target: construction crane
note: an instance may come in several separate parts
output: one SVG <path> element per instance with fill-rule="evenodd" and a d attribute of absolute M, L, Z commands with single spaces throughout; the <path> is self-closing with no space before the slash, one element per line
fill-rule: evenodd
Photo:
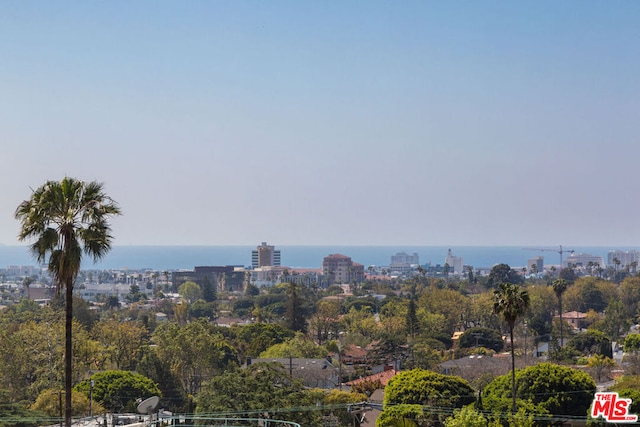
<path fill-rule="evenodd" d="M 557 248 L 523 248 L 526 250 L 534 250 L 543 252 L 547 251 L 551 251 L 559 253 L 560 261 L 560 267 L 558 268 L 562 269 L 563 267 L 563 253 L 567 252 L 568 253 L 572 254 L 576 251 L 574 250 L 564 250 L 562 246 L 563 245 L 559 245 L 559 249 Z"/>

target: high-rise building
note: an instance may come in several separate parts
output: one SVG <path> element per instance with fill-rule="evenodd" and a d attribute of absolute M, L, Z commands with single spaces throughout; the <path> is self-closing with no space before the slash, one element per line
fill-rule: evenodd
<path fill-rule="evenodd" d="M 322 273 L 330 278 L 331 283 L 350 283 L 355 282 L 359 283 L 364 281 L 364 265 L 354 262 L 353 262 L 351 258 L 341 254 L 331 254 L 323 259 L 322 268 Z"/>
<path fill-rule="evenodd" d="M 527 266 L 530 272 L 543 273 L 544 269 L 544 257 L 542 256 L 537 256 L 533 258 L 532 258 L 527 261 Z"/>
<path fill-rule="evenodd" d="M 395 255 L 391 256 L 391 265 L 397 264 L 402 265 L 406 264 L 409 265 L 419 265 L 419 256 L 416 252 L 410 255 L 405 252 L 400 252 Z"/>
<path fill-rule="evenodd" d="M 564 259 L 562 268 L 566 268 L 571 266 L 582 267 L 588 267 L 590 263 L 595 266 L 604 267 L 604 262 L 603 257 L 586 254 L 578 253 L 580 254 L 572 254 Z"/>
<path fill-rule="evenodd" d="M 610 266 L 616 267 L 616 264 L 618 268 L 624 268 L 631 265 L 635 262 L 636 268 L 640 262 L 640 252 L 633 250 L 627 251 L 617 250 L 613 250 L 608 252 L 607 259 L 607 265 Z M 617 259 L 618 263 L 616 263 Z"/>
<path fill-rule="evenodd" d="M 267 245 L 267 242 L 262 242 L 256 249 L 252 251 L 252 268 L 266 267 L 271 266 L 281 266 L 281 255 L 280 250 L 275 250 L 274 246 Z"/>
<path fill-rule="evenodd" d="M 445 262 L 453 272 L 455 274 L 459 274 L 463 273 L 463 258 L 461 257 L 457 257 L 452 255 L 452 251 L 449 248 L 448 253 Z"/>

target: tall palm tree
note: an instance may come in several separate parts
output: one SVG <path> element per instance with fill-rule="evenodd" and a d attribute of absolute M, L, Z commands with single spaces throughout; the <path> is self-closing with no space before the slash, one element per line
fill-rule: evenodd
<path fill-rule="evenodd" d="M 509 283 L 500 283 L 499 288 L 494 291 L 494 303 L 493 310 L 495 314 L 499 314 L 508 325 L 510 334 L 512 371 L 511 369 L 512 383 L 512 412 L 516 413 L 516 398 L 515 375 L 515 363 L 514 336 L 513 332 L 517 319 L 525 313 L 529 306 L 529 294 L 525 289 L 521 289 L 518 285 Z"/>
<path fill-rule="evenodd" d="M 15 218 L 21 222 L 21 227 L 18 237 L 20 241 L 29 240 L 34 242 L 30 245 L 30 250 L 39 263 L 48 262 L 48 268 L 53 277 L 58 295 L 64 288 L 65 292 L 65 426 L 71 427 L 72 350 L 72 303 L 74 282 L 79 272 L 83 252 L 97 261 L 109 251 L 112 238 L 108 221 L 109 217 L 121 214 L 117 204 L 103 192 L 103 184 L 95 182 L 88 183 L 72 178 L 66 177 L 60 181 L 48 181 L 31 193 L 31 198 L 22 202 L 16 209 Z"/>
<path fill-rule="evenodd" d="M 552 284 L 553 290 L 558 300 L 559 315 L 560 321 L 560 347 L 562 348 L 564 344 L 563 333 L 563 317 L 562 298 L 564 293 L 567 289 L 569 284 L 565 279 L 560 278 L 553 281 Z"/>

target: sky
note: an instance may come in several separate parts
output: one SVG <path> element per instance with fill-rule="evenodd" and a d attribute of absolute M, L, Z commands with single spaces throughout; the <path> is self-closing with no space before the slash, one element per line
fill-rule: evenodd
<path fill-rule="evenodd" d="M 640 2 L 628 1 L 356 1 L 108 1 L 0 1 L 0 244 L 16 246 L 19 227 L 13 212 L 40 184 L 66 176 L 104 183 L 104 190 L 118 203 L 124 214 L 112 220 L 113 245 L 253 245 L 265 241 L 277 245 L 518 245 L 539 246 L 640 245 L 637 165 L 640 160 Z"/>

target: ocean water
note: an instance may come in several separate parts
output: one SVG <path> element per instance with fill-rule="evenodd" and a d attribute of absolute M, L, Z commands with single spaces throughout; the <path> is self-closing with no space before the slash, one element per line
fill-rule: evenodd
<path fill-rule="evenodd" d="M 449 248 L 454 256 L 462 257 L 465 265 L 470 265 L 476 268 L 491 267 L 496 264 L 505 263 L 515 268 L 527 265 L 527 260 L 539 255 L 543 256 L 545 265 L 559 265 L 559 251 L 544 251 L 534 250 L 529 246 L 516 247 L 501 246 L 322 246 L 275 246 L 281 253 L 281 265 L 296 268 L 320 268 L 325 256 L 338 253 L 351 257 L 353 261 L 366 265 L 388 266 L 392 255 L 401 252 L 410 254 L 417 253 L 421 264 L 444 264 Z M 147 269 L 160 271 L 169 270 L 191 269 L 195 266 L 215 266 L 228 265 L 251 266 L 251 252 L 256 246 L 114 246 L 104 259 L 95 265 L 90 258 L 85 258 L 82 265 L 82 270 L 99 269 L 121 269 L 140 270 Z M 10 246 L 0 245 L 0 269 L 12 265 L 22 266 L 37 265 L 26 246 Z M 606 263 L 608 251 L 639 249 L 634 247 L 566 247 L 564 251 L 573 250 L 577 253 L 583 253 L 603 257 Z M 570 254 L 565 252 L 564 257 Z"/>

